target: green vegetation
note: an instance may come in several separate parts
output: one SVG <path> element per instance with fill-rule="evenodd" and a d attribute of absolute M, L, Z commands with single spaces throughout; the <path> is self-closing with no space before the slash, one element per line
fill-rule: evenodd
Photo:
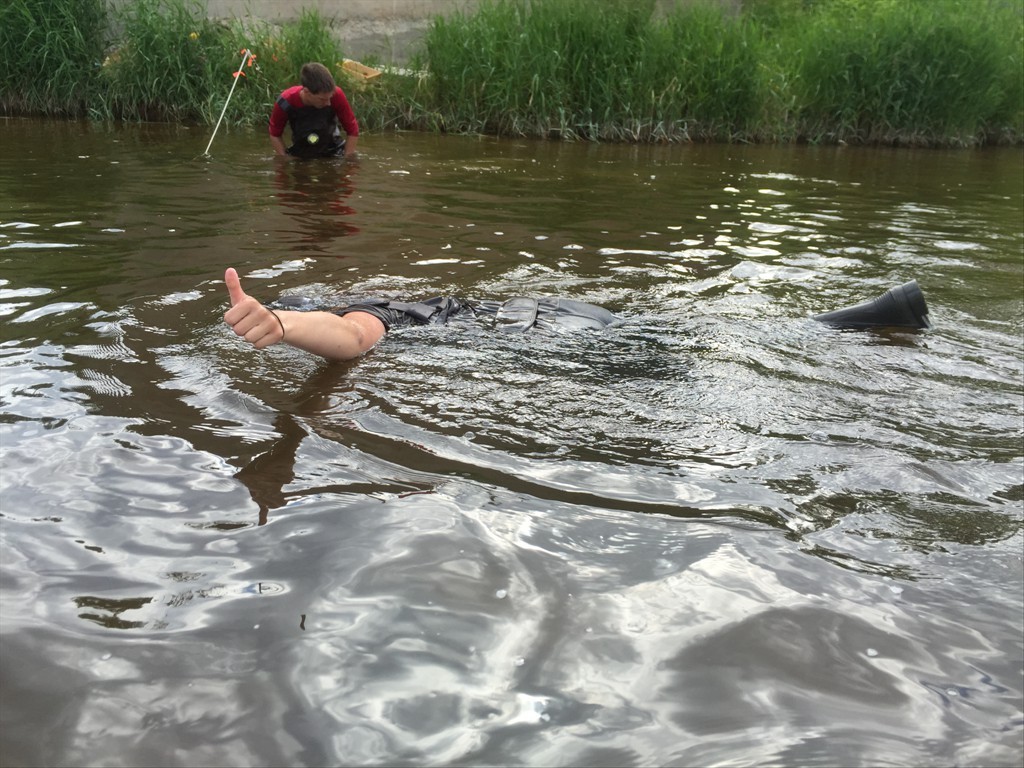
<path fill-rule="evenodd" d="M 123 6 L 116 20 L 121 31 L 119 43 L 105 60 L 98 77 L 103 86 L 91 108 L 95 115 L 133 120 L 178 120 L 209 119 L 216 106 L 210 102 L 220 97 L 209 85 L 238 65 L 241 57 L 234 57 L 221 41 L 215 25 L 200 15 L 200 6 L 183 4 L 164 4 L 156 0 L 137 0 Z"/>
<path fill-rule="evenodd" d="M 48 0 L 14 0 L 0 8 L 0 107 L 5 112 L 74 115 L 83 113 L 95 97 L 99 83 L 97 75 L 106 47 L 107 21 L 103 0 L 81 0 L 75 2 Z"/>
<path fill-rule="evenodd" d="M 741 14 L 728 13 L 727 4 L 681 4 L 667 13 L 657 13 L 654 0 L 484 0 L 472 11 L 435 19 L 409 66 L 415 76 L 388 72 L 364 86 L 341 69 L 343 52 L 331 33 L 330 22 L 312 10 L 282 27 L 259 21 L 210 21 L 201 0 L 137 0 L 110 8 L 104 0 L 8 0 L 0 10 L 0 109 L 3 113 L 214 123 L 247 48 L 257 56 L 242 72 L 225 119 L 234 124 L 262 124 L 280 90 L 295 82 L 301 63 L 317 59 L 332 67 L 367 130 L 410 129 L 597 140 L 652 141 L 798 141 L 972 146 L 1023 141 L 1024 121 L 1024 0 L 745 0 Z"/>
<path fill-rule="evenodd" d="M 460 15 L 434 21 L 426 40 L 426 62 L 430 77 L 424 82 L 426 100 L 441 117 L 441 124 L 450 130 L 505 134 L 637 140 L 680 138 L 730 139 L 743 132 L 756 113 L 759 96 L 758 36 L 744 19 L 729 17 L 709 6 L 694 7 L 655 24 L 650 10 L 635 2 L 588 2 L 584 0 L 547 1 L 526 3 L 506 2 L 483 4 L 473 16 Z"/>
<path fill-rule="evenodd" d="M 215 123 L 248 48 L 256 58 L 245 67 L 225 118 L 235 124 L 264 122 L 281 89 L 296 82 L 302 63 L 315 60 L 340 67 L 341 50 L 331 33 L 329 24 L 317 13 L 307 10 L 295 21 L 279 28 L 265 22 L 217 22 L 207 18 L 205 4 L 197 0 L 134 0 L 111 9 L 103 0 L 10 0 L 0 11 L 0 111 L 10 114 L 89 116 L 95 119 L 175 121 Z"/>
<path fill-rule="evenodd" d="M 1009 138 L 1005 132 L 1012 131 L 1020 140 L 1024 106 L 1024 43 L 1020 1 L 988 0 L 832 0 L 808 15 L 793 14 L 776 19 L 779 54 L 793 58 L 775 69 L 787 74 L 793 109 L 791 131 L 813 140 L 927 144 L 946 143 L 972 144 Z"/>

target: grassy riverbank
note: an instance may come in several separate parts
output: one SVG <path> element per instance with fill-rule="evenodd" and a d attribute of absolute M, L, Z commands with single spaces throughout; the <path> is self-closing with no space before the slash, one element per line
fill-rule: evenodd
<path fill-rule="evenodd" d="M 280 89 L 294 82 L 302 62 L 315 59 L 333 66 L 366 130 L 408 129 L 617 141 L 796 141 L 970 146 L 1021 142 L 1024 130 L 1024 34 L 1021 0 L 746 0 L 742 14 L 730 15 L 716 5 L 687 6 L 658 17 L 652 0 L 488 0 L 472 12 L 434 19 L 410 67 L 420 75 L 386 73 L 363 88 L 340 68 L 344 55 L 326 20 L 312 10 L 282 27 L 255 20 L 209 21 L 204 4 L 190 0 L 140 0 L 112 9 L 102 0 L 10 0 L 0 12 L 0 110 L 4 113 L 137 120 L 170 120 L 213 124 L 221 112 L 246 48 L 257 56 L 240 77 L 224 119 L 234 124 L 262 124 Z"/>

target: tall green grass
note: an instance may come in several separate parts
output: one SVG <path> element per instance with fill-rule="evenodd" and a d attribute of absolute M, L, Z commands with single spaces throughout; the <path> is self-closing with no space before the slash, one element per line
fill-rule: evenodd
<path fill-rule="evenodd" d="M 437 113 L 436 121 L 446 129 L 522 135 L 554 135 L 573 138 L 646 140 L 653 138 L 731 138 L 757 115 L 759 85 L 756 58 L 760 43 L 754 27 L 714 6 L 681 7 L 662 23 L 652 20 L 652 4 L 609 0 L 485 0 L 474 13 L 435 19 L 426 36 L 426 99 Z"/>
<path fill-rule="evenodd" d="M 432 124 L 451 130 L 641 141 L 698 139 L 975 145 L 995 141 L 1020 141 L 1024 118 L 1024 46 L 1021 0 L 747 0 L 745 13 L 733 15 L 724 4 L 682 4 L 661 18 L 650 14 L 650 4 L 603 0 L 485 0 L 476 11 L 436 20 L 426 42 Z"/>
<path fill-rule="evenodd" d="M 302 64 L 316 60 L 339 69 L 343 52 L 331 34 L 328 23 L 314 10 L 304 10 L 296 21 L 277 27 L 261 20 L 218 23 L 207 18 L 205 7 L 199 0 L 137 0 L 124 6 L 120 16 L 122 34 L 105 73 L 109 86 L 104 98 L 107 113 L 125 119 L 155 119 L 212 122 L 218 118 L 237 72 L 241 72 L 225 116 L 229 123 L 263 123 L 281 90 L 297 81 Z M 240 69 L 246 49 L 255 56 Z"/>
<path fill-rule="evenodd" d="M 135 0 L 121 6 L 115 13 L 121 33 L 118 43 L 106 60 L 103 72 L 106 87 L 96 111 L 101 115 L 133 120 L 176 120 L 187 121 L 210 117 L 219 95 L 214 85 L 218 76 L 231 71 L 240 60 L 229 47 L 223 30 L 206 18 L 205 9 L 198 1 Z"/>
<path fill-rule="evenodd" d="M 0 6 L 0 106 L 5 112 L 42 113 L 66 116 L 82 114 L 100 91 L 100 68 L 104 55 L 108 33 L 108 19 L 104 0 L 78 0 L 74 2 L 55 0 L 5 0 Z"/>
<path fill-rule="evenodd" d="M 82 116 L 104 119 L 173 121 L 213 123 L 219 116 L 247 48 L 257 55 L 243 70 L 225 116 L 228 122 L 249 124 L 265 122 L 279 91 L 297 81 L 300 68 L 306 61 L 320 61 L 340 72 L 342 52 L 326 21 L 314 10 L 303 11 L 298 19 L 278 27 L 265 22 L 219 22 L 209 19 L 203 0 L 137 0 L 108 8 L 104 0 L 6 0 L 0 12 L 0 107 L 6 113 Z"/>
<path fill-rule="evenodd" d="M 817 12 L 784 30 L 792 57 L 783 67 L 791 76 L 793 102 L 797 105 L 792 131 L 810 140 L 932 144 L 937 143 L 975 144 L 1021 127 L 1024 102 L 1024 37 L 1019 7 L 1004 0 L 873 0 L 841 0 L 821 5 Z"/>
<path fill-rule="evenodd" d="M 483 0 L 471 9 L 434 19 L 409 65 L 415 77 L 387 73 L 363 90 L 341 70 L 342 52 L 328 20 L 312 9 L 280 27 L 261 20 L 210 21 L 203 0 L 137 0 L 108 7 L 105 0 L 2 0 L 0 7 L 0 111 L 9 114 L 87 115 L 99 119 L 162 120 L 214 123 L 224 105 L 245 48 L 257 54 L 238 81 L 225 117 L 229 124 L 263 125 L 279 91 L 296 81 L 302 63 L 315 60 L 332 67 L 364 127 L 377 130 L 396 128 L 595 140 L 656 141 L 802 141 L 973 146 L 1024 141 L 1024 0 L 744 0 L 738 14 L 733 3 L 702 0 L 667 6 L 652 0 Z"/>

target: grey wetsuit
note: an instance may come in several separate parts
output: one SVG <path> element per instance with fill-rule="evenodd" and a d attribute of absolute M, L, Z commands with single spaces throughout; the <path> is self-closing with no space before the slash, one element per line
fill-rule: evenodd
<path fill-rule="evenodd" d="M 510 331 L 524 332 L 534 329 L 574 328 L 579 329 L 600 329 L 620 323 L 622 319 L 602 307 L 584 302 L 555 297 L 532 298 L 518 297 L 503 301 L 471 301 L 449 297 L 438 297 L 419 302 L 409 303 L 377 298 L 330 311 L 340 315 L 356 311 L 369 313 L 381 320 L 387 330 L 410 325 L 443 324 L 453 320 L 480 318 L 491 319 L 498 328 Z"/>

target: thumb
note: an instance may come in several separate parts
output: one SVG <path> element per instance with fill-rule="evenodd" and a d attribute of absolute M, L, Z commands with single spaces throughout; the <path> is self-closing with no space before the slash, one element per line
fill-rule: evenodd
<path fill-rule="evenodd" d="M 235 306 L 245 299 L 246 295 L 241 286 L 239 276 L 234 268 L 227 268 L 224 279 L 228 291 L 231 307 Z"/>

